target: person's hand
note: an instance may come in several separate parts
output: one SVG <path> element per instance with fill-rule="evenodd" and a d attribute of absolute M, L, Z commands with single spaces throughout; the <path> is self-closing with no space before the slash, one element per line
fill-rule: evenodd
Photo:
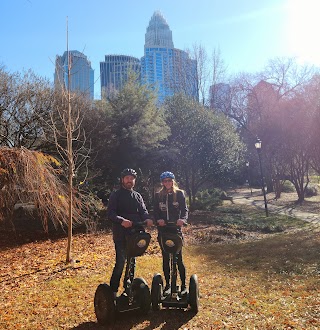
<path fill-rule="evenodd" d="M 132 221 L 125 219 L 121 222 L 121 224 L 123 227 L 128 228 L 132 227 Z"/>
<path fill-rule="evenodd" d="M 153 225 L 153 221 L 151 219 L 147 219 L 146 222 L 147 227 L 151 227 Z"/>
<path fill-rule="evenodd" d="M 164 220 L 163 219 L 159 219 L 158 221 L 157 219 L 157 224 L 161 227 L 166 225 Z"/>
<path fill-rule="evenodd" d="M 186 221 L 182 219 L 178 219 L 177 222 L 177 226 L 180 226 L 181 227 L 186 224 Z"/>

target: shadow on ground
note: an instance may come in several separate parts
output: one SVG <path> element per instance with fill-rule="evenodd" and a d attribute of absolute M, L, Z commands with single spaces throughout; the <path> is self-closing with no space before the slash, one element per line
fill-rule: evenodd
<path fill-rule="evenodd" d="M 147 330 L 151 330 L 160 327 L 161 330 L 175 330 L 180 328 L 196 315 L 189 310 L 171 309 L 163 309 L 157 312 L 149 312 L 147 316 L 138 316 L 133 312 L 129 312 L 125 314 L 121 314 L 119 318 L 114 325 L 108 326 L 101 326 L 97 323 L 93 322 L 86 322 L 79 325 L 71 329 L 74 330 L 94 330 L 92 329 L 100 330 L 104 329 L 121 330 L 129 330 L 138 325 L 142 325 L 142 329 Z"/>
<path fill-rule="evenodd" d="M 314 231 L 311 226 L 310 229 L 305 231 L 300 231 L 283 235 L 273 235 L 266 238 L 255 241 L 250 241 L 239 244 L 215 245 L 214 249 L 204 248 L 200 246 L 195 248 L 194 254 L 206 254 L 209 263 L 211 259 L 217 261 L 223 265 L 228 265 L 236 269 L 246 269 L 250 271 L 254 270 L 266 272 L 272 270 L 277 273 L 303 273 L 311 269 L 314 265 L 318 265 L 318 270 L 320 273 L 320 266 L 319 262 L 320 258 L 320 231 Z"/>

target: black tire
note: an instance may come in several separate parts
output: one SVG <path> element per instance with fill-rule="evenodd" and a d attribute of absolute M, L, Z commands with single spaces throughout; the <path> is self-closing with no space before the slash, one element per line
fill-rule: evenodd
<path fill-rule="evenodd" d="M 160 302 L 163 294 L 163 281 L 161 275 L 158 273 L 153 276 L 151 291 L 151 302 L 153 311 L 159 311 L 161 306 Z"/>
<path fill-rule="evenodd" d="M 132 284 L 132 289 L 134 300 L 139 304 L 140 308 L 140 314 L 145 315 L 149 312 L 151 304 L 151 297 L 149 288 L 146 282 L 143 278 L 134 278 Z"/>
<path fill-rule="evenodd" d="M 95 315 L 96 315 L 98 323 L 102 325 L 104 325 L 113 324 L 115 320 L 115 305 L 114 300 L 113 293 L 109 285 L 105 284 L 100 284 L 97 289 L 95 293 L 94 302 Z"/>
<path fill-rule="evenodd" d="M 191 309 L 194 313 L 198 313 L 199 307 L 199 292 L 198 279 L 196 274 L 194 274 L 190 277 L 189 288 L 189 302 Z"/>

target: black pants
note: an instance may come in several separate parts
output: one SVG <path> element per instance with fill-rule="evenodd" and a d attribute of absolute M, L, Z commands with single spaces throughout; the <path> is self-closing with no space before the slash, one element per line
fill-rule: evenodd
<path fill-rule="evenodd" d="M 126 259 L 126 242 L 124 241 L 116 241 L 115 244 L 116 257 L 116 261 L 110 281 L 110 286 L 113 292 L 117 292 L 119 287 L 121 276 L 125 265 Z"/>
<path fill-rule="evenodd" d="M 163 249 L 160 243 L 160 245 L 163 259 L 163 271 L 166 283 L 166 285 L 170 285 L 170 254 L 163 250 Z M 182 249 L 177 255 L 177 264 L 181 281 L 181 285 L 185 286 L 186 280 L 186 270 L 183 262 L 182 255 Z"/>

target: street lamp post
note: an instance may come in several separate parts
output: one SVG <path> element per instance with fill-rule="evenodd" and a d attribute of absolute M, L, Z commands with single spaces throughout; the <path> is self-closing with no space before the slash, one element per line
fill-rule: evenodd
<path fill-rule="evenodd" d="M 262 167 L 261 156 L 261 145 L 262 147 L 261 141 L 258 137 L 257 140 L 255 144 L 255 147 L 257 151 L 259 160 L 260 167 L 261 181 L 262 190 L 264 198 L 265 210 L 267 218 L 268 216 L 268 211 L 266 195 L 264 179 Z"/>
<path fill-rule="evenodd" d="M 252 191 L 251 180 L 249 168 L 249 164 L 250 164 L 248 160 L 246 163 L 246 164 L 248 179 L 248 184 L 250 188 L 251 195 L 252 195 Z"/>

